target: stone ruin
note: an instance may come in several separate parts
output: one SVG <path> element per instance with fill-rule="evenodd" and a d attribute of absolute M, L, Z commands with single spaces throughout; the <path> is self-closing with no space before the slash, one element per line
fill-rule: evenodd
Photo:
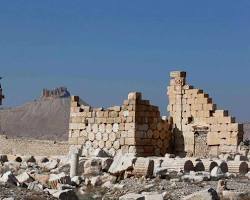
<path fill-rule="evenodd" d="M 115 155 L 119 151 L 122 153 L 134 153 L 139 156 L 163 155 L 168 152 L 171 152 L 171 144 L 172 138 L 171 129 L 172 131 L 171 123 L 166 119 L 162 119 L 158 107 L 151 105 L 148 100 L 143 100 L 140 93 L 135 92 L 128 95 L 128 99 L 124 101 L 122 106 L 116 106 L 105 109 L 101 108 L 92 108 L 88 106 L 79 105 L 79 97 L 72 97 L 71 108 L 69 131 L 69 143 L 73 145 L 83 145 L 90 152 L 98 148 L 103 149 L 110 153 L 111 155 Z"/>
<path fill-rule="evenodd" d="M 168 110 L 173 119 L 174 149 L 175 153 L 185 152 L 189 155 L 199 157 L 211 155 L 212 156 L 216 156 L 223 153 L 233 153 L 237 152 L 237 147 L 243 139 L 243 125 L 235 122 L 235 118 L 230 116 L 227 110 L 218 110 L 212 99 L 202 90 L 194 88 L 186 83 L 186 72 L 171 72 L 170 75 L 171 76 L 170 85 L 168 88 L 169 103 Z"/>
<path fill-rule="evenodd" d="M 43 89 L 42 95 L 41 98 L 55 98 L 66 97 L 70 96 L 70 94 L 66 87 L 60 87 L 56 88 L 52 90 L 47 89 Z"/>
<path fill-rule="evenodd" d="M 141 93 L 136 92 L 128 94 L 128 99 L 124 101 L 121 106 L 116 106 L 105 109 L 101 108 L 93 108 L 89 106 L 81 105 L 79 97 L 73 96 L 71 102 L 71 108 L 69 130 L 69 144 L 83 146 L 87 153 L 93 152 L 96 149 L 102 149 L 113 155 L 119 152 L 124 153 L 134 153 L 139 156 L 159 156 L 168 153 L 174 153 L 178 155 L 201 157 L 216 156 L 223 153 L 236 153 L 238 146 L 243 139 L 243 125 L 235 122 L 235 118 L 231 117 L 226 110 L 217 110 L 212 98 L 202 90 L 194 88 L 186 83 L 186 72 L 176 71 L 170 73 L 171 78 L 167 93 L 169 98 L 168 110 L 170 114 L 169 120 L 161 116 L 158 107 L 151 105 L 148 100 L 143 100 Z"/>

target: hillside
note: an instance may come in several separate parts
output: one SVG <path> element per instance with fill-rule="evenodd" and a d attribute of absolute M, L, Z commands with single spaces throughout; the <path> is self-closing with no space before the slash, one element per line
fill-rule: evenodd
<path fill-rule="evenodd" d="M 48 92 L 48 90 L 44 90 L 42 97 L 37 100 L 18 107 L 0 110 L 0 127 L 3 133 L 9 137 L 15 138 L 18 137 L 22 137 L 38 139 L 61 140 L 68 140 L 68 129 L 70 109 L 70 93 L 64 89 L 59 88 L 52 91 L 53 92 Z M 43 95 L 46 93 L 46 96 Z"/>

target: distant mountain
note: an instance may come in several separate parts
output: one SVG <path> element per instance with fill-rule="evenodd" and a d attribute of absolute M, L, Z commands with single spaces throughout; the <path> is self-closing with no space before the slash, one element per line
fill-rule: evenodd
<path fill-rule="evenodd" d="M 20 137 L 30 138 L 37 139 L 60 140 L 68 140 L 68 130 L 70 110 L 70 94 L 66 88 L 61 88 L 50 90 L 44 89 L 41 98 L 32 102 L 27 103 L 24 105 L 17 107 L 4 109 L 0 110 L 0 131 L 9 137 L 13 138 Z M 85 106 L 88 104 L 84 102 Z"/>

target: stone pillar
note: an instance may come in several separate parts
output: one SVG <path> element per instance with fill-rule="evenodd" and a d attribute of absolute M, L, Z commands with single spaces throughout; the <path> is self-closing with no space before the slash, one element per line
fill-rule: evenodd
<path fill-rule="evenodd" d="M 175 148 L 176 153 L 182 152 L 184 151 L 184 147 L 183 126 L 183 97 L 184 91 L 183 87 L 185 86 L 186 82 L 186 72 L 180 71 L 174 71 L 170 73 L 171 80 L 170 81 L 170 85 L 168 88 L 169 103 L 168 110 L 173 120 L 174 136 L 175 143 Z"/>
<path fill-rule="evenodd" d="M 71 178 L 78 175 L 78 169 L 79 161 L 79 157 L 78 153 L 72 153 L 70 156 L 70 176 Z"/>

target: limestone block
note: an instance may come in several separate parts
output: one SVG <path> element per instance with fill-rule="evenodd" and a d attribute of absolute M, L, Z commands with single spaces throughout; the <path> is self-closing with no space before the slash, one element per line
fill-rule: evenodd
<path fill-rule="evenodd" d="M 132 92 L 128 94 L 128 100 L 132 100 L 141 99 L 142 94 L 138 92 Z"/>
<path fill-rule="evenodd" d="M 71 113 L 76 113 L 80 112 L 80 107 L 71 107 L 70 110 Z"/>
<path fill-rule="evenodd" d="M 113 126 L 113 132 L 117 133 L 119 130 L 119 124 L 115 123 Z"/>
<path fill-rule="evenodd" d="M 215 117 L 224 117 L 228 116 L 228 111 L 226 110 L 216 110 L 214 114 Z"/>
<path fill-rule="evenodd" d="M 182 71 L 174 71 L 170 72 L 170 77 L 173 78 L 182 77 L 186 77 L 186 72 Z"/>
<path fill-rule="evenodd" d="M 106 130 L 106 125 L 104 124 L 99 124 L 98 128 L 99 130 L 99 132 L 104 133 Z"/>
<path fill-rule="evenodd" d="M 127 131 L 133 129 L 135 129 L 135 124 L 133 123 L 125 123 L 125 130 Z"/>
<path fill-rule="evenodd" d="M 114 141 L 113 145 L 114 149 L 118 150 L 119 148 L 120 150 L 120 144 L 119 140 L 115 141 Z"/>
<path fill-rule="evenodd" d="M 133 122 L 133 117 L 127 117 L 126 120 L 127 123 L 129 123 Z"/>
<path fill-rule="evenodd" d="M 235 131 L 239 131 L 240 129 L 240 125 L 237 123 L 229 123 L 227 126 L 227 127 L 226 131 L 230 131 L 228 132 Z"/>
<path fill-rule="evenodd" d="M 106 140 L 105 146 L 107 149 L 111 149 L 112 147 L 112 143 L 109 139 L 107 142 Z"/>
<path fill-rule="evenodd" d="M 114 118 L 106 118 L 106 123 L 108 124 L 113 124 L 114 122 Z M 113 125 L 111 125 L 111 126 L 112 126 Z"/>
<path fill-rule="evenodd" d="M 101 139 L 98 143 L 98 145 L 102 150 L 105 146 L 105 142 L 102 140 Z"/>
<path fill-rule="evenodd" d="M 78 102 L 79 100 L 79 96 L 71 96 L 71 102 Z"/>
<path fill-rule="evenodd" d="M 102 140 L 104 141 L 108 141 L 109 136 L 108 133 L 107 134 L 106 132 L 102 134 Z"/>
<path fill-rule="evenodd" d="M 86 140 L 86 138 L 84 137 L 78 137 L 77 140 L 77 144 L 82 145 L 80 144 L 85 144 Z"/>
<path fill-rule="evenodd" d="M 203 108 L 204 110 L 208 110 L 212 111 L 216 110 L 216 106 L 217 108 L 216 104 L 208 103 L 210 104 L 203 104 Z"/>
<path fill-rule="evenodd" d="M 102 134 L 103 133 L 100 132 L 96 133 L 96 140 L 100 141 L 101 139 L 102 141 Z"/>
<path fill-rule="evenodd" d="M 109 134 L 109 140 L 113 142 L 116 140 L 116 133 L 112 132 Z"/>
<path fill-rule="evenodd" d="M 208 132 L 207 137 L 207 144 L 210 145 L 219 145 L 220 143 L 219 134 L 216 132 Z"/>
<path fill-rule="evenodd" d="M 235 118 L 233 117 L 227 116 L 229 117 L 217 117 L 218 122 L 221 123 L 235 123 Z"/>
<path fill-rule="evenodd" d="M 99 144 L 99 141 L 95 140 L 92 142 L 93 144 L 94 149 L 97 149 Z"/>
<path fill-rule="evenodd" d="M 113 129 L 113 128 L 112 124 L 107 124 L 106 127 L 106 131 L 107 133 L 111 133 Z"/>
<path fill-rule="evenodd" d="M 135 145 L 136 143 L 135 138 L 125 138 L 125 145 Z"/>
<path fill-rule="evenodd" d="M 90 141 L 94 141 L 95 139 L 95 133 L 91 132 L 89 133 L 88 134 L 88 138 Z"/>
<path fill-rule="evenodd" d="M 148 178 L 152 177 L 154 168 L 154 161 L 147 158 L 137 158 L 136 162 L 135 163 L 133 173 L 136 177 L 140 177 L 144 176 L 144 177 Z"/>
<path fill-rule="evenodd" d="M 124 195 L 120 197 L 119 196 L 119 200 L 145 200 L 145 199 L 144 195 L 141 194 L 129 193 Z"/>
<path fill-rule="evenodd" d="M 119 142 L 122 147 L 125 143 L 125 138 L 120 138 L 119 141 Z"/>
<path fill-rule="evenodd" d="M 196 104 L 192 105 L 192 109 L 194 110 L 201 111 L 203 109 L 202 104 L 200 104 L 197 102 Z"/>

